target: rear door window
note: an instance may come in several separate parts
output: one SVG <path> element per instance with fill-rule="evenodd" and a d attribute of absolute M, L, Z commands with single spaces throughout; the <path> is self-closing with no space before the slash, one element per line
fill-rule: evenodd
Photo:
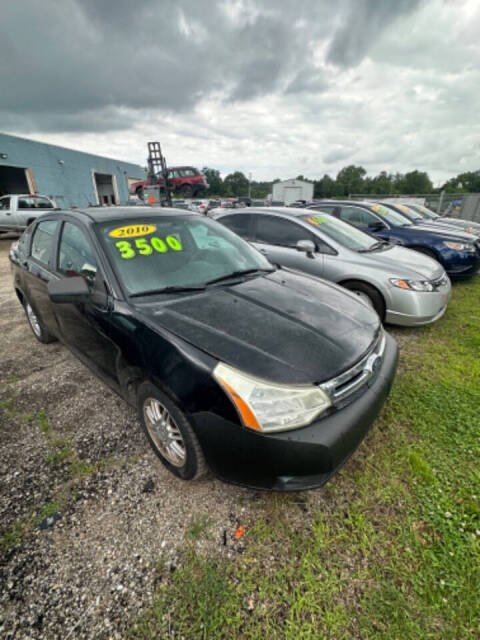
<path fill-rule="evenodd" d="M 256 242 L 281 246 L 292 247 L 296 247 L 298 240 L 311 240 L 315 242 L 315 239 L 311 233 L 300 225 L 292 221 L 269 215 L 255 215 L 256 225 L 255 238 Z"/>
<path fill-rule="evenodd" d="M 36 226 L 32 241 L 31 252 L 31 257 L 47 267 L 51 266 L 52 262 L 54 247 L 55 236 L 58 225 L 58 221 L 43 221 Z"/>
<path fill-rule="evenodd" d="M 377 218 L 372 214 L 363 209 L 357 207 L 349 206 L 341 207 L 340 214 L 340 218 L 345 221 L 355 226 L 362 227 L 368 227 L 369 222 L 379 222 L 378 218 Z"/>
<path fill-rule="evenodd" d="M 77 226 L 67 221 L 63 227 L 60 243 L 59 254 L 58 271 L 67 277 L 84 276 L 88 281 L 93 282 L 97 271 L 97 262 L 94 250 L 84 231 Z"/>
<path fill-rule="evenodd" d="M 234 214 L 227 216 L 223 217 L 218 221 L 220 222 L 232 231 L 247 240 L 251 240 L 253 236 L 252 233 L 252 214 Z"/>

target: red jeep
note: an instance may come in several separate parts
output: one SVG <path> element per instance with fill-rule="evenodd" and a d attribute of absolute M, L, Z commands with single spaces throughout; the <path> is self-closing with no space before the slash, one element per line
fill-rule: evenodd
<path fill-rule="evenodd" d="M 180 195 L 185 198 L 199 197 L 205 193 L 209 186 L 204 175 L 195 168 L 188 166 L 182 166 L 180 167 L 170 167 L 168 170 L 168 181 L 173 193 Z M 147 180 L 133 183 L 130 188 L 132 193 L 135 193 L 139 198 L 143 200 L 143 188 L 148 185 L 152 184 L 152 180 L 148 179 Z M 163 185 L 163 179 L 160 174 L 156 174 L 157 178 L 155 184 Z"/>

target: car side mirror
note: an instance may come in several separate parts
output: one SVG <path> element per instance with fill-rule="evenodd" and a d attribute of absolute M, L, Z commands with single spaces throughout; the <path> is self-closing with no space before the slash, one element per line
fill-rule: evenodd
<path fill-rule="evenodd" d="M 305 252 L 309 258 L 314 258 L 315 246 L 314 242 L 310 240 L 299 240 L 296 245 L 296 249 L 301 252 Z"/>
<path fill-rule="evenodd" d="M 386 227 L 385 226 L 382 222 L 378 221 L 376 221 L 368 223 L 368 228 L 374 231 L 378 231 L 383 229 Z"/>
<path fill-rule="evenodd" d="M 90 294 L 87 282 L 82 276 L 75 276 L 77 277 L 65 278 L 58 280 L 53 280 L 49 281 L 47 287 L 49 296 L 53 303 L 79 303 L 84 302 L 88 299 Z"/>

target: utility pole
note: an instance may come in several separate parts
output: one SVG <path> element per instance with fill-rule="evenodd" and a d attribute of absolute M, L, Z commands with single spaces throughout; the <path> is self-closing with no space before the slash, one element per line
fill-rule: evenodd
<path fill-rule="evenodd" d="M 248 197 L 251 198 L 251 186 L 252 174 L 250 171 L 248 175 L 249 180 L 248 189 Z"/>

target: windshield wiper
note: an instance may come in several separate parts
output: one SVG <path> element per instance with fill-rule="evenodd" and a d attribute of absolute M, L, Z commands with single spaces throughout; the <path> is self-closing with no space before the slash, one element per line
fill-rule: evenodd
<path fill-rule="evenodd" d="M 370 252 L 380 248 L 381 247 L 389 244 L 388 242 L 384 241 L 378 241 L 374 243 L 374 244 L 367 248 L 358 250 L 358 252 Z"/>
<path fill-rule="evenodd" d="M 254 274 L 261 273 L 272 273 L 276 269 L 268 269 L 254 268 L 252 269 L 238 270 L 218 277 L 206 282 L 205 285 L 209 285 L 213 284 L 241 276 Z"/>
<path fill-rule="evenodd" d="M 172 285 L 163 288 L 148 290 L 144 292 L 139 292 L 131 294 L 130 297 L 137 297 L 153 295 L 166 293 L 181 292 L 197 291 L 204 290 L 206 286 L 202 285 L 183 286 L 179 285 Z"/>

